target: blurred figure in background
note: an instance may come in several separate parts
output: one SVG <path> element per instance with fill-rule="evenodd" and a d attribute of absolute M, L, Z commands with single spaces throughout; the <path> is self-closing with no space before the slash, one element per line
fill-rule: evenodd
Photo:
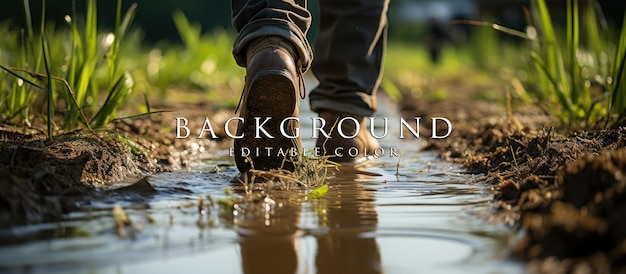
<path fill-rule="evenodd" d="M 426 46 L 429 53 L 430 59 L 433 64 L 438 64 L 440 61 L 441 50 L 445 41 L 448 36 L 447 31 L 440 23 L 436 18 L 430 17 L 427 23 L 427 27 Z"/>

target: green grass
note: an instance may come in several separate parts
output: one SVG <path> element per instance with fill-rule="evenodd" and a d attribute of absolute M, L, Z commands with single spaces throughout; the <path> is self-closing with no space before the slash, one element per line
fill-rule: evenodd
<path fill-rule="evenodd" d="M 183 43 L 182 45 L 167 46 L 163 49 L 152 50 L 154 54 L 149 64 L 148 77 L 154 86 L 165 87 L 162 91 L 167 92 L 167 87 L 181 87 L 198 90 L 202 92 L 225 93 L 239 94 L 243 89 L 243 81 L 244 69 L 236 65 L 232 53 L 233 34 L 222 30 L 217 30 L 207 33 L 203 33 L 198 25 L 189 22 L 183 13 L 179 11 L 174 11 L 173 20 Z M 167 98 L 164 94 L 161 98 Z"/>
<path fill-rule="evenodd" d="M 626 101 L 623 79 L 624 58 L 623 54 L 626 49 L 626 26 L 622 25 L 619 38 L 607 36 L 601 33 L 611 33 L 606 29 L 602 29 L 598 18 L 601 14 L 598 3 L 592 0 L 587 8 L 582 11 L 577 0 L 567 0 L 567 19 L 565 37 L 559 35 L 553 24 L 550 12 L 543 0 L 535 0 L 529 17 L 538 31 L 537 37 L 532 37 L 533 47 L 530 53 L 534 67 L 534 74 L 540 85 L 535 93 L 538 99 L 545 99 L 546 107 L 558 116 L 564 124 L 575 128 L 579 127 L 616 126 L 624 125 L 624 120 Z M 607 62 L 603 56 L 615 56 Z"/>
<path fill-rule="evenodd" d="M 73 18 L 66 17 L 69 24 L 72 39 L 66 76 L 68 82 L 73 91 L 65 93 L 66 113 L 64 120 L 64 128 L 69 129 L 76 127 L 79 120 L 81 110 L 86 111 L 90 117 L 88 123 L 89 127 L 102 127 L 116 117 L 116 110 L 125 103 L 126 97 L 132 92 L 134 82 L 132 76 L 120 68 L 120 50 L 122 42 L 133 18 L 137 7 L 132 5 L 122 18 L 121 6 L 122 0 L 117 0 L 116 23 L 114 32 L 100 33 L 97 22 L 96 0 L 87 0 L 84 23 L 79 21 L 77 12 L 75 10 Z M 101 90 L 105 90 L 105 101 L 100 100 Z M 77 104 L 66 104 L 75 100 Z"/>
<path fill-rule="evenodd" d="M 159 44 L 155 46 L 143 47 L 141 41 L 141 30 L 130 28 L 138 6 L 133 5 L 126 11 L 122 11 L 122 0 L 118 0 L 113 31 L 102 29 L 98 24 L 97 0 L 87 0 L 85 11 L 72 10 L 66 18 L 67 25 L 57 27 L 46 25 L 45 10 L 41 11 L 41 24 L 38 30 L 33 25 L 29 0 L 23 0 L 26 29 L 16 29 L 8 22 L 0 22 L 0 29 L 6 38 L 0 45 L 0 122 L 33 126 L 32 121 L 40 117 L 48 123 L 48 135 L 52 136 L 57 129 L 72 130 L 78 128 L 90 129 L 103 127 L 120 116 L 120 109 L 126 107 L 124 112 L 151 112 L 147 98 L 157 98 L 162 102 L 168 102 L 168 97 L 174 97 L 177 90 L 196 90 L 209 100 L 218 100 L 222 106 L 234 105 L 243 87 L 244 70 L 235 64 L 231 53 L 234 34 L 225 31 L 202 32 L 198 26 L 189 22 L 180 11 L 173 12 L 173 17 L 184 44 Z M 62 121 L 54 118 L 63 113 Z"/>
<path fill-rule="evenodd" d="M 7 22 L 0 24 L 0 29 L 5 33 L 6 43 L 0 44 L 0 119 L 4 123 L 21 124 L 30 127 L 33 119 L 40 117 L 47 123 L 47 135 L 52 137 L 54 129 L 58 127 L 54 120 L 56 113 L 64 113 L 63 122 L 59 125 L 67 131 L 82 126 L 89 129 L 103 126 L 116 117 L 118 108 L 126 104 L 126 98 L 132 91 L 132 76 L 120 67 L 120 48 L 135 11 L 135 5 L 130 8 L 122 18 L 121 11 L 121 0 L 118 1 L 117 22 L 114 33 L 99 31 L 97 24 L 96 0 L 87 0 L 87 9 L 82 16 L 78 16 L 78 11 L 74 10 L 71 16 L 66 16 L 67 26 L 58 28 L 46 26 L 45 9 L 41 11 L 41 26 L 37 32 L 33 27 L 29 0 L 23 0 L 27 29 L 17 30 Z M 74 19 L 84 16 L 84 20 Z"/>
<path fill-rule="evenodd" d="M 626 81 L 626 16 L 624 18 L 619 36 L 619 40 L 614 55 L 613 61 L 610 66 L 612 71 L 608 71 L 605 73 L 611 76 L 611 81 L 607 81 L 604 86 L 608 86 L 609 98 L 609 107 L 607 123 L 611 121 L 612 116 L 618 116 L 614 118 L 614 125 L 626 125 L 626 83 L 623 82 Z M 596 44 L 594 47 L 598 59 L 601 60 L 602 54 L 602 45 Z"/>
<path fill-rule="evenodd" d="M 19 31 L 12 29 L 7 21 L 0 25 L 0 30 L 4 35 L 0 50 L 0 65 L 12 65 L 22 67 L 31 70 L 38 70 L 40 66 L 42 53 L 41 45 L 34 35 L 34 29 L 28 1 L 24 0 L 25 7 L 24 12 L 27 27 L 25 30 Z M 0 109 L 3 120 L 15 122 L 22 122 L 28 125 L 31 122 L 27 119 L 30 113 L 30 107 L 34 102 L 35 97 L 37 96 L 35 88 L 31 86 L 26 82 L 20 79 L 13 81 L 9 81 L 8 78 L 13 76 L 4 69 L 0 74 Z M 23 49 L 19 51 L 11 50 L 19 48 Z M 42 24 L 41 29 L 45 26 Z"/>
<path fill-rule="evenodd" d="M 624 74 L 624 53 L 626 49 L 626 27 L 623 23 L 618 37 L 610 35 L 611 31 L 601 24 L 601 11 L 596 1 L 591 1 L 586 9 L 581 9 L 577 0 L 567 0 L 567 20 L 564 32 L 562 36 L 554 25 L 551 14 L 543 0 L 535 0 L 530 11 L 528 20 L 536 31 L 537 35 L 526 35 L 533 45 L 529 53 L 531 60 L 531 65 L 528 71 L 531 76 L 525 84 L 530 92 L 542 106 L 551 113 L 560 118 L 563 125 L 576 128 L 617 127 L 625 124 L 626 91 L 623 84 Z"/>
<path fill-rule="evenodd" d="M 34 32 L 29 0 L 23 0 L 27 30 L 14 30 L 6 23 L 2 24 L 8 41 L 0 46 L 0 65 L 4 72 L 0 77 L 0 109 L 2 121 L 11 123 L 25 121 L 27 125 L 34 114 L 43 116 L 47 124 L 47 133 L 50 138 L 53 134 L 54 119 L 57 107 L 64 107 L 64 117 L 61 126 L 68 131 L 82 125 L 89 129 L 102 127 L 116 117 L 116 110 L 124 104 L 133 87 L 132 76 L 120 67 L 120 50 L 122 42 L 134 15 L 136 7 L 132 5 L 122 18 L 121 7 L 122 0 L 117 1 L 116 27 L 113 33 L 104 33 L 99 31 L 97 21 L 96 0 L 88 0 L 83 20 L 78 20 L 78 13 L 75 9 L 72 16 L 66 16 L 68 27 L 59 29 L 45 26 L 45 0 L 41 14 L 41 25 L 38 32 Z M 45 108 L 40 102 L 47 101 Z M 62 99 L 62 103 L 57 105 L 58 99 Z M 105 99 L 101 100 L 103 94 Z"/>
<path fill-rule="evenodd" d="M 522 73 L 514 73 L 514 77 L 524 75 L 522 82 L 534 101 L 548 112 L 560 119 L 563 126 L 574 128 L 597 128 L 622 126 L 626 124 L 626 92 L 624 84 L 625 73 L 626 33 L 626 19 L 616 37 L 603 22 L 603 17 L 598 1 L 590 1 L 583 10 L 578 0 L 567 0 L 565 29 L 561 30 L 554 24 L 551 13 L 544 0 L 532 0 L 530 9 L 527 13 L 528 31 L 525 33 L 487 22 L 466 21 L 462 23 L 488 27 L 501 32 L 523 38 L 529 41 L 530 47 L 526 49 L 527 65 L 514 61 L 515 69 Z"/>
<path fill-rule="evenodd" d="M 184 99 L 179 96 L 179 91 L 191 91 L 197 93 L 200 97 L 227 107 L 234 107 L 243 88 L 243 77 L 246 71 L 237 65 L 232 56 L 232 43 L 235 37 L 233 32 L 217 29 L 204 33 L 197 24 L 188 21 L 184 14 L 179 11 L 174 11 L 172 17 L 183 43 L 160 42 L 155 45 L 128 47 L 124 48 L 122 60 L 122 65 L 130 70 L 138 89 L 147 91 L 152 99 L 156 99 L 163 104 L 174 101 Z M 141 34 L 137 32 L 129 34 L 130 45 L 141 45 Z"/>

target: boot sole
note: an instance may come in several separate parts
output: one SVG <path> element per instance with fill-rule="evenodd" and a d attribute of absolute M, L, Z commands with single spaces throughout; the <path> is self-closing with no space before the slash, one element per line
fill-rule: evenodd
<path fill-rule="evenodd" d="M 280 124 L 285 118 L 292 117 L 297 106 L 296 91 L 288 72 L 283 70 L 270 70 L 257 73 L 251 82 L 247 97 L 241 113 L 245 122 L 239 125 L 238 135 L 244 134 L 243 138 L 234 140 L 235 162 L 241 173 L 253 168 L 257 170 L 267 170 L 280 168 L 293 171 L 295 166 L 289 161 L 289 153 L 293 147 L 297 149 L 296 140 L 283 136 L 280 131 Z M 260 138 L 255 138 L 256 131 L 255 122 L 255 117 L 260 117 L 260 123 L 264 122 L 266 117 L 272 117 L 263 127 L 273 138 L 268 138 L 261 131 Z M 244 147 L 250 150 L 249 158 L 243 157 L 240 150 Z M 279 148 L 286 152 L 287 157 L 277 155 Z M 267 155 L 266 147 L 271 147 L 271 155 Z M 257 147 L 260 153 L 257 155 Z M 288 134 L 292 134 L 286 129 Z M 252 164 L 247 161 L 251 160 Z"/>

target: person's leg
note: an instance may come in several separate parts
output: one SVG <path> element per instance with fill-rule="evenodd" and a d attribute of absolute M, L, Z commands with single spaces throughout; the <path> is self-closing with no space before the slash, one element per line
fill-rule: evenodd
<path fill-rule="evenodd" d="M 380 84 L 383 55 L 386 44 L 386 33 L 388 0 L 321 0 L 320 5 L 320 29 L 318 33 L 315 48 L 315 58 L 312 65 L 312 71 L 321 84 L 310 93 L 310 101 L 312 109 L 318 112 L 322 109 L 327 109 L 345 112 L 356 115 L 369 116 L 376 110 L 375 94 Z"/>
<path fill-rule="evenodd" d="M 287 40 L 293 44 L 298 55 L 297 57 L 306 71 L 313 57 L 311 49 L 306 36 L 311 24 L 311 15 L 307 8 L 307 0 L 297 0 L 293 1 L 281 0 L 231 0 L 232 24 L 238 34 L 234 43 L 233 54 L 237 63 L 243 67 L 247 67 L 246 60 L 247 58 L 246 51 L 248 44 L 256 39 L 271 36 L 278 36 Z"/>
<path fill-rule="evenodd" d="M 306 9 L 306 0 L 293 1 L 261 0 L 251 0 L 247 1 L 231 0 L 233 24 L 238 34 L 233 47 L 233 54 L 238 64 L 246 68 L 245 86 L 239 108 L 240 119 L 234 144 L 235 161 L 239 170 L 245 172 L 252 168 L 259 170 L 282 168 L 293 170 L 293 164 L 288 160 L 292 151 L 300 152 L 300 137 L 296 135 L 299 125 L 298 121 L 289 117 L 299 117 L 299 100 L 301 73 L 307 70 L 312 58 L 312 53 L 306 36 L 311 20 L 310 14 Z"/>
<path fill-rule="evenodd" d="M 332 152 L 336 147 L 343 146 L 346 152 L 350 146 L 355 146 L 362 152 L 363 147 L 371 148 L 378 143 L 368 134 L 364 127 L 364 117 L 369 116 L 377 109 L 376 92 L 380 85 L 382 70 L 383 57 L 386 45 L 388 0 L 321 0 L 320 5 L 320 29 L 317 37 L 315 49 L 315 58 L 312 65 L 312 71 L 320 82 L 319 86 L 309 94 L 311 109 L 317 112 L 326 120 L 327 125 L 324 129 L 329 129 L 336 120 L 348 117 L 354 117 L 360 122 L 362 129 L 357 137 L 349 140 L 343 139 L 335 134 L 331 134 L 331 140 L 318 139 L 317 146 L 321 147 L 324 143 L 327 151 Z M 344 128 L 344 134 L 348 135 L 355 130 L 355 125 Z M 339 157 L 335 159 L 346 162 L 354 159 L 350 157 Z M 349 121 L 343 124 L 354 124 Z"/>

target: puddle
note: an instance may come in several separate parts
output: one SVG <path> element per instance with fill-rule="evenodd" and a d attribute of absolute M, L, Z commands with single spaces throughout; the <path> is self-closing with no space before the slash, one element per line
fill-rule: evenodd
<path fill-rule="evenodd" d="M 230 163 L 225 150 L 209 160 L 195 163 L 190 170 L 152 175 L 147 180 L 156 190 L 141 195 L 131 192 L 116 192 L 106 199 L 92 202 L 84 211 L 67 214 L 64 221 L 0 230 L 0 272 L 17 273 L 194 273 L 521 273 L 524 267 L 505 258 L 510 232 L 502 225 L 490 224 L 480 217 L 490 210 L 491 193 L 478 183 L 472 184 L 478 177 L 465 174 L 459 166 L 439 160 L 431 153 L 419 152 L 415 141 L 398 142 L 384 139 L 381 144 L 397 146 L 404 156 L 398 169 L 398 158 L 386 157 L 368 163 L 366 170 L 382 176 L 367 176 L 350 169 L 328 179 L 330 189 L 322 199 L 311 199 L 299 191 L 268 191 L 270 199 L 236 206 L 232 219 L 222 217 L 215 205 L 202 212 L 198 210 L 199 197 L 211 196 L 213 201 L 228 197 L 224 190 L 238 174 L 232 165 L 215 173 L 215 167 Z M 125 237 L 118 237 L 112 212 L 115 204 L 121 205 L 135 225 L 124 230 Z M 312 140 L 305 140 L 305 145 L 313 145 Z"/>

